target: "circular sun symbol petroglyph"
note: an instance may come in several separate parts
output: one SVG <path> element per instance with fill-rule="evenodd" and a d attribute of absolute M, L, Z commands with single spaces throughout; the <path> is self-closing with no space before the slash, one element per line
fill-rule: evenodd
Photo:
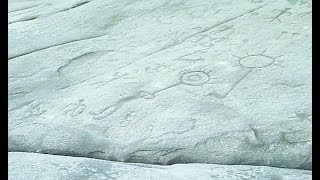
<path fill-rule="evenodd" d="M 272 65 L 275 61 L 276 60 L 271 57 L 262 55 L 251 55 L 240 59 L 239 62 L 240 65 L 247 68 L 261 68 L 266 67 Z"/>
<path fill-rule="evenodd" d="M 190 71 L 183 71 L 182 74 L 179 79 L 182 84 L 184 84 L 192 86 L 200 86 L 206 84 L 211 78 L 209 74 L 210 73 L 203 70 L 192 70 Z"/>
<path fill-rule="evenodd" d="M 260 54 L 251 54 L 245 53 L 248 55 L 244 57 L 240 57 L 234 56 L 238 58 L 238 61 L 241 66 L 247 68 L 262 68 L 267 67 L 273 64 L 279 66 L 281 65 L 275 64 L 277 58 L 283 56 L 281 55 L 277 57 L 273 57 L 263 54 L 267 51 L 266 50 Z"/>

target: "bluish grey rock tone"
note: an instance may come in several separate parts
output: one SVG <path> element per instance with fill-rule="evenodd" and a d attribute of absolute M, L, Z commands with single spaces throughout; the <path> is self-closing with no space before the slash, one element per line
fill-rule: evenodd
<path fill-rule="evenodd" d="M 8 114 L 9 118 L 9 151 L 19 151 L 96 158 L 106 160 L 166 165 L 184 163 L 204 163 L 230 165 L 257 165 L 311 170 L 312 156 L 312 99 L 311 57 L 312 45 L 312 0 L 287 1 L 283 0 L 223 0 L 219 1 L 201 0 L 35 0 L 24 1 L 9 0 L 8 44 L 9 48 L 9 88 L 8 92 L 9 104 Z M 178 165 L 167 169 L 171 172 L 188 166 Z M 152 178 L 153 171 L 167 174 L 166 170 L 149 170 Z M 200 171 L 204 165 L 190 165 Z"/>
<path fill-rule="evenodd" d="M 139 179 L 151 179 L 155 180 L 159 179 L 172 180 L 201 180 L 208 179 L 223 180 L 244 179 L 265 180 L 269 179 L 274 180 L 280 179 L 285 180 L 311 180 L 311 171 L 279 168 L 260 166 L 236 165 L 194 164 L 179 164 L 167 166 L 151 165 L 136 163 L 135 164 L 129 163 L 114 162 L 110 161 L 93 159 L 80 157 L 73 157 L 41 154 L 35 153 L 11 152 L 13 153 L 9 153 L 9 180 L 29 180 L 33 179 L 50 180 L 78 180 L 82 179 L 91 180 L 120 179 L 118 180 Z"/>

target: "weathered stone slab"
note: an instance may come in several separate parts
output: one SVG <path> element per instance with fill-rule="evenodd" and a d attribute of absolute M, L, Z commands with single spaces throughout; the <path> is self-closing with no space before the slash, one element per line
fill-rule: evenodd
<path fill-rule="evenodd" d="M 126 163 L 116 162 L 78 157 L 73 157 L 32 153 L 14 152 L 16 153 L 9 153 L 9 180 L 26 180 L 24 179 L 35 180 L 41 179 L 46 180 L 52 179 L 69 180 L 78 180 L 82 179 L 91 180 L 114 179 L 158 179 L 175 180 L 179 179 L 183 180 L 190 179 L 200 179 L 198 180 L 211 179 L 219 180 L 226 179 L 251 179 L 262 180 L 271 179 L 294 180 L 307 180 L 311 179 L 311 171 L 303 170 L 278 168 L 262 166 L 234 165 L 195 164 L 179 164 L 167 166 Z"/>
<path fill-rule="evenodd" d="M 191 162 L 202 163 L 260 165 L 291 168 L 311 169 L 311 122 L 312 118 L 311 103 L 311 12 L 311 1 L 301 0 L 297 1 L 231 0 L 214 1 L 202 0 L 126 0 L 64 1 L 9 1 L 9 92 L 9 150 L 89 157 L 119 161 L 164 164 L 186 163 Z"/>

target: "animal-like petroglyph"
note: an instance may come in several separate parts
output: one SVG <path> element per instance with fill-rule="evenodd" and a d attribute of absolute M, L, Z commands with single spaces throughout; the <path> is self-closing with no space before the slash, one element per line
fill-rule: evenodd
<path fill-rule="evenodd" d="M 245 77 L 249 75 L 252 70 L 257 69 L 269 67 L 269 66 L 274 65 L 282 67 L 281 65 L 277 64 L 276 63 L 276 59 L 279 57 L 284 56 L 282 55 L 276 57 L 272 57 L 268 55 L 264 55 L 267 50 L 267 49 L 260 54 L 252 54 L 246 53 L 246 56 L 242 57 L 234 56 L 234 57 L 238 58 L 238 64 L 242 67 L 246 69 L 246 71 L 237 81 L 232 84 L 230 89 L 225 93 L 223 94 L 219 94 L 215 92 L 212 92 L 207 95 L 212 96 L 213 96 L 217 98 L 222 99 L 226 97 Z"/>
<path fill-rule="evenodd" d="M 292 13 L 288 11 L 292 8 L 286 8 L 283 10 L 273 10 L 273 12 L 279 12 L 275 17 L 269 18 L 267 19 L 271 19 L 270 22 L 274 22 L 272 21 L 277 20 L 279 22 L 281 22 L 280 17 L 285 14 L 287 14 L 289 17 Z"/>
<path fill-rule="evenodd" d="M 72 103 L 68 105 L 64 108 L 63 109 L 63 114 L 66 115 L 70 115 L 72 117 L 76 116 L 82 113 L 83 113 L 83 111 L 88 107 L 83 103 L 84 101 L 84 99 L 80 99 L 78 102 L 74 103 Z"/>
<path fill-rule="evenodd" d="M 42 101 L 44 102 L 40 102 L 33 104 L 33 102 L 30 106 L 30 108 L 31 114 L 35 116 L 39 116 L 43 114 L 48 111 L 48 109 L 55 107 L 53 106 L 55 105 L 51 102 Z"/>
<path fill-rule="evenodd" d="M 135 123 L 136 123 L 136 120 L 138 119 L 134 118 L 136 115 L 134 110 L 131 110 L 131 111 L 124 115 L 124 119 L 120 121 L 120 127 L 126 127 Z"/>

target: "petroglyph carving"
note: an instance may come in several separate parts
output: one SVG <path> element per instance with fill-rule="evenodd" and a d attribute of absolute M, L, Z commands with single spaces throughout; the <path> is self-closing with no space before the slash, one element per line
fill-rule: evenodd
<path fill-rule="evenodd" d="M 224 94 L 220 94 L 215 92 L 212 92 L 207 95 L 211 96 L 215 96 L 214 97 L 219 99 L 223 99 L 228 96 L 233 89 L 249 74 L 252 70 L 253 69 L 250 69 L 246 71 L 237 81 L 232 84 L 230 89 L 225 93 Z"/>
<path fill-rule="evenodd" d="M 181 75 L 179 79 L 182 84 L 193 86 L 200 86 L 206 84 L 211 78 L 208 72 L 203 71 L 199 71 L 195 70 L 196 71 L 184 71 L 182 75 Z"/>
<path fill-rule="evenodd" d="M 114 105 L 116 106 L 111 106 L 98 110 L 98 112 L 90 112 L 88 113 L 94 116 L 93 119 L 99 120 L 103 119 L 112 114 L 116 111 L 117 111 L 120 106 Z"/>
<path fill-rule="evenodd" d="M 31 108 L 30 109 L 32 114 L 36 116 L 39 116 L 43 114 L 49 110 L 47 109 L 49 109 L 53 107 L 54 107 L 53 103 L 49 102 L 40 102 L 40 103 L 32 105 L 31 104 Z"/>
<path fill-rule="evenodd" d="M 190 86 L 201 86 L 207 83 L 212 79 L 209 74 L 212 71 L 210 71 L 199 69 L 195 70 L 185 70 L 180 73 L 179 74 L 179 82 L 177 82 L 173 84 L 162 89 L 159 89 L 152 92 L 143 91 L 139 91 L 139 92 L 135 94 L 121 99 L 112 105 L 101 109 L 96 112 L 92 111 L 88 113 L 95 117 L 93 118 L 99 120 L 100 120 L 105 118 L 117 111 L 124 104 L 140 98 L 149 99 L 153 99 L 157 93 L 159 93 L 168 89 L 170 89 L 182 84 Z"/>
<path fill-rule="evenodd" d="M 272 57 L 268 55 L 264 55 L 267 50 L 267 49 L 260 54 L 252 54 L 246 53 L 247 56 L 242 57 L 234 56 L 234 57 L 238 58 L 238 64 L 246 69 L 247 69 L 243 76 L 240 77 L 236 82 L 232 84 L 231 88 L 224 94 L 219 94 L 215 92 L 210 93 L 209 96 L 213 96 L 217 98 L 222 99 L 226 97 L 245 77 L 249 75 L 252 70 L 257 69 L 268 67 L 272 65 L 274 65 L 282 67 L 281 65 L 275 63 L 277 58 L 283 56 L 283 55 L 278 56 L 276 57 Z"/>
<path fill-rule="evenodd" d="M 161 72 L 163 70 L 168 69 L 166 68 L 170 67 L 170 65 L 162 64 L 158 63 L 154 64 L 157 66 L 154 67 L 148 66 L 144 68 L 145 72 L 150 72 L 148 71 L 157 72 Z"/>
<path fill-rule="evenodd" d="M 306 84 L 294 84 L 282 82 L 280 83 L 276 83 L 275 86 L 280 86 L 278 85 L 283 86 L 294 88 L 299 87 L 300 87 Z"/>
<path fill-rule="evenodd" d="M 275 62 L 275 58 L 269 56 L 264 54 L 266 50 L 263 53 L 259 54 L 253 54 L 251 55 L 247 53 L 247 56 L 240 58 L 238 56 L 239 60 L 239 65 L 246 68 L 260 68 L 267 67 L 271 65 Z"/>
<path fill-rule="evenodd" d="M 211 30 L 213 31 L 208 32 L 208 34 L 199 34 L 191 38 L 191 41 L 200 45 L 206 48 L 211 47 L 216 43 L 224 41 L 229 39 L 229 36 L 234 33 L 235 29 L 234 31 L 233 25 L 228 25 L 230 26 L 225 25 L 223 26 L 222 26 L 217 29 Z"/>
<path fill-rule="evenodd" d="M 279 66 L 279 64 L 276 64 L 276 59 L 284 55 L 280 55 L 276 57 L 272 57 L 268 55 L 264 55 L 267 50 L 267 49 L 260 54 L 252 54 L 246 53 L 247 56 L 241 57 L 236 56 L 232 55 L 237 58 L 238 58 L 238 61 L 239 65 L 245 68 L 253 69 L 258 68 L 262 68 L 270 66 L 274 64 L 274 65 Z"/>
<path fill-rule="evenodd" d="M 205 48 L 205 49 L 194 51 L 196 52 L 189 53 L 179 57 L 175 59 L 175 60 L 187 62 L 191 62 L 194 63 L 199 61 L 203 61 L 205 59 L 201 57 L 202 54 L 207 52 L 209 48 Z"/>
<path fill-rule="evenodd" d="M 281 22 L 280 17 L 285 14 L 287 14 L 289 17 L 292 13 L 288 11 L 292 8 L 286 8 L 283 10 L 273 10 L 273 12 L 279 12 L 276 16 L 272 18 L 267 18 L 272 20 L 269 21 L 272 22 L 275 20 L 278 20 L 276 21 Z"/>
<path fill-rule="evenodd" d="M 139 94 L 139 96 L 145 99 L 153 99 L 155 96 L 156 95 L 145 91 L 141 91 Z"/>
<path fill-rule="evenodd" d="M 125 115 L 123 120 L 121 121 L 120 122 L 120 127 L 124 127 L 132 125 L 136 119 L 134 118 L 135 116 L 135 111 L 131 110 L 133 111 L 131 111 L 126 114 Z"/>
<path fill-rule="evenodd" d="M 82 113 L 87 107 L 84 103 L 83 104 L 84 99 L 79 100 L 77 103 L 72 103 L 66 106 L 63 110 L 63 114 L 66 115 L 70 115 L 72 117 L 76 116 Z"/>

